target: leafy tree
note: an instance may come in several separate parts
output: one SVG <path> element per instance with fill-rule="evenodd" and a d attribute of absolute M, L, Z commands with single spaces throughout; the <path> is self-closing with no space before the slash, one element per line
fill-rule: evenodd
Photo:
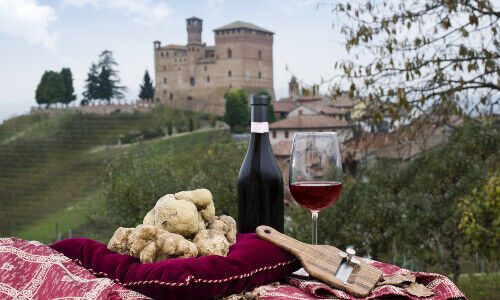
<path fill-rule="evenodd" d="M 99 56 L 98 66 L 101 70 L 101 74 L 105 72 L 102 77 L 103 81 L 105 78 L 106 82 L 99 81 L 101 82 L 99 83 L 105 86 L 101 88 L 102 95 L 100 95 L 100 99 L 105 99 L 109 102 L 111 98 L 116 98 L 120 99 L 124 97 L 123 92 L 127 90 L 124 86 L 119 86 L 120 80 L 118 73 L 115 69 L 119 64 L 114 60 L 112 51 L 107 50 L 103 50 Z M 109 95 L 109 88 L 111 92 L 111 95 Z"/>
<path fill-rule="evenodd" d="M 231 91 L 225 94 L 225 116 L 224 114 L 225 121 L 230 127 L 232 132 L 236 132 L 239 133 L 244 132 L 250 121 L 250 111 L 249 107 L 247 94 L 241 89 Z"/>
<path fill-rule="evenodd" d="M 277 119 L 274 112 L 274 107 L 272 102 L 272 98 L 266 90 L 262 90 L 258 92 L 257 95 L 266 95 L 269 100 L 267 107 L 267 111 L 268 121 L 270 123 L 275 122 Z"/>
<path fill-rule="evenodd" d="M 73 80 L 71 70 L 68 68 L 63 68 L 60 73 L 61 78 L 63 82 L 65 89 L 63 100 L 63 103 L 67 105 L 76 99 L 76 95 L 74 95 Z"/>
<path fill-rule="evenodd" d="M 153 99 L 154 95 L 154 89 L 153 84 L 149 75 L 148 71 L 146 69 L 144 76 L 142 85 L 140 85 L 140 89 L 139 98 L 144 100 L 145 99 Z"/>
<path fill-rule="evenodd" d="M 49 108 L 50 104 L 63 102 L 64 97 L 65 93 L 65 87 L 61 76 L 58 72 L 50 71 L 46 71 L 42 76 L 41 80 L 36 89 L 35 96 L 37 103 L 41 105 L 44 104 Z"/>
<path fill-rule="evenodd" d="M 83 93 L 83 97 L 88 101 L 99 99 L 99 81 L 98 66 L 94 63 L 92 63 L 92 64 L 87 75 L 87 78 L 85 82 L 85 89 Z"/>
<path fill-rule="evenodd" d="M 341 23 L 339 31 L 345 38 L 345 46 L 350 55 L 349 59 L 338 62 L 336 66 L 344 75 L 344 80 L 334 86 L 337 91 L 346 86 L 350 87 L 349 92 L 351 96 L 363 96 L 373 111 L 374 120 L 380 123 L 384 112 L 391 113 L 393 120 L 398 120 L 401 110 L 436 114 L 430 107 L 447 108 L 439 113 L 460 114 L 483 109 L 490 113 L 497 109 L 500 101 L 500 58 L 497 53 L 500 46 L 500 34 L 499 25 L 500 13 L 490 0 L 407 1 L 403 0 L 393 1 L 383 1 L 364 1 L 357 3 L 343 1 L 334 5 L 334 9 Z"/>
<path fill-rule="evenodd" d="M 486 182 L 480 189 L 474 188 L 471 195 L 465 197 L 459 202 L 457 213 L 461 216 L 459 227 L 462 230 L 472 239 L 475 251 L 479 251 L 485 255 L 493 258 L 493 262 L 497 258 L 500 239 L 500 174 L 490 174 Z"/>

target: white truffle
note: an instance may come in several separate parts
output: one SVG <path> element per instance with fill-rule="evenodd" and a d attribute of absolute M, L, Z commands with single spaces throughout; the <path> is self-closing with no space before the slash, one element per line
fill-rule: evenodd
<path fill-rule="evenodd" d="M 194 243 L 198 249 L 198 255 L 201 256 L 210 255 L 214 255 L 227 256 L 229 249 L 229 243 L 225 237 L 220 231 L 212 229 L 206 229 L 201 231 L 197 234 L 193 240 Z"/>
<path fill-rule="evenodd" d="M 198 212 L 195 205 L 189 201 L 179 200 L 163 199 L 166 197 L 162 197 L 157 203 L 155 207 L 155 225 L 169 232 L 179 234 L 185 237 L 188 237 L 196 234 L 200 229 Z"/>
<path fill-rule="evenodd" d="M 155 225 L 155 209 L 153 208 L 147 213 L 143 220 L 143 224 L 146 225 Z"/>

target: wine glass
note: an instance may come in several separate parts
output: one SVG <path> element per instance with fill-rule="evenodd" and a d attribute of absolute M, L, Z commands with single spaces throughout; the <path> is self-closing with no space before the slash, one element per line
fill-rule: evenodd
<path fill-rule="evenodd" d="M 328 207 L 334 203 L 339 197 L 342 189 L 341 179 L 342 173 L 342 167 L 341 156 L 336 132 L 301 132 L 295 133 L 293 143 L 290 161 L 289 178 L 289 185 L 290 191 L 293 197 L 298 204 L 310 210 L 312 214 L 312 243 L 317 246 L 317 220 L 319 211 Z"/>

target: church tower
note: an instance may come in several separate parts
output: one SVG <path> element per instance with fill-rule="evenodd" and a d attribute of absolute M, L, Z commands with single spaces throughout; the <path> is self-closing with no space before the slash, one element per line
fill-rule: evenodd
<path fill-rule="evenodd" d="M 299 88 L 299 86 L 297 80 L 295 76 L 292 76 L 292 77 L 289 83 L 289 98 L 294 101 L 295 101 Z"/>

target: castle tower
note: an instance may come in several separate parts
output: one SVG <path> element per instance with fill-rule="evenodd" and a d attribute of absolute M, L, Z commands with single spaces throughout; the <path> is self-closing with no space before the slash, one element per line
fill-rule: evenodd
<path fill-rule="evenodd" d="M 201 44 L 202 23 L 202 19 L 200 19 L 196 17 L 192 17 L 187 19 L 186 18 L 186 22 L 188 37 L 188 45 L 191 44 Z"/>

